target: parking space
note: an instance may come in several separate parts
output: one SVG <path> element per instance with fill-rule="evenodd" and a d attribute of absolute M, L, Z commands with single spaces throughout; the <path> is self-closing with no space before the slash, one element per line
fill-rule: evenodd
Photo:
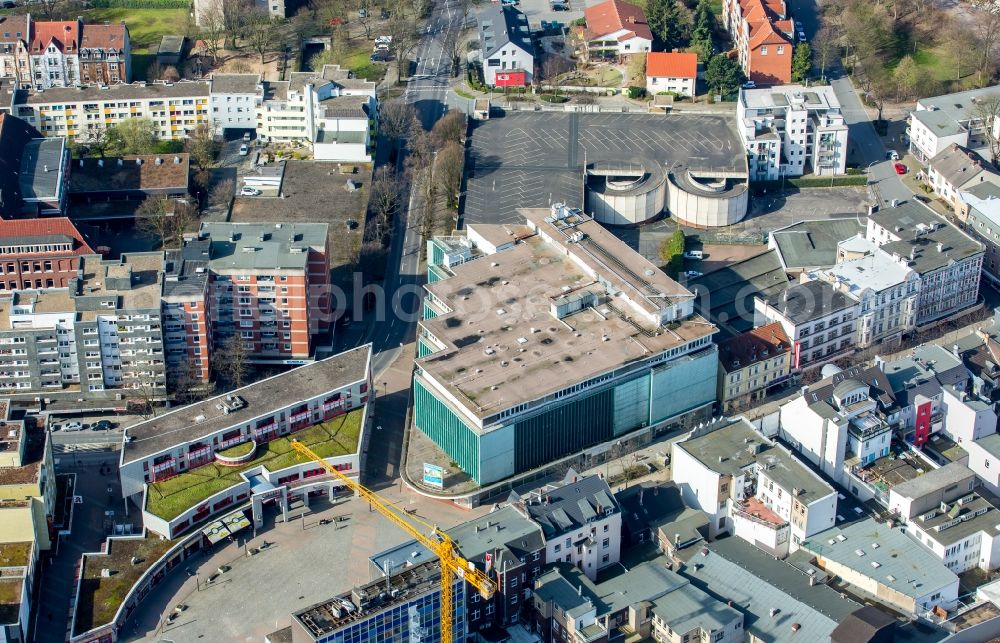
<path fill-rule="evenodd" d="M 583 17 L 584 7 L 599 3 L 599 0 L 568 0 L 564 3 L 555 3 L 551 0 L 520 0 L 518 7 L 527 17 L 530 26 L 534 29 L 539 28 L 542 22 L 551 22 L 556 21 L 567 27 L 574 21 Z M 553 4 L 558 4 L 563 9 L 557 10 L 553 9 Z"/>

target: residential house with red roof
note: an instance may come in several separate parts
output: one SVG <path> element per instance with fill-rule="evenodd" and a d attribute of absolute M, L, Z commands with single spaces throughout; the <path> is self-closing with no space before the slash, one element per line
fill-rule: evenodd
<path fill-rule="evenodd" d="M 121 20 L 120 24 L 87 24 L 82 26 L 82 38 L 79 57 L 80 63 L 80 79 L 83 84 L 91 84 L 108 85 L 131 82 L 131 50 L 129 32 L 125 22 Z"/>
<path fill-rule="evenodd" d="M 71 87 L 80 83 L 79 64 L 82 25 L 80 21 L 61 21 L 57 22 L 34 22 L 30 49 L 30 56 L 33 75 L 33 85 L 36 90 L 42 90 L 54 87 Z"/>
<path fill-rule="evenodd" d="M 7 78 L 16 79 L 16 87 L 22 89 L 27 89 L 31 87 L 31 68 L 29 52 L 31 37 L 31 21 L 29 15 L 8 15 L 0 17 L 0 78 Z"/>
<path fill-rule="evenodd" d="M 617 0 L 608 0 L 584 9 L 586 24 L 584 34 L 587 44 L 587 54 L 589 58 L 620 58 L 633 53 L 651 51 L 653 36 L 644 12 L 640 7 Z"/>
<path fill-rule="evenodd" d="M 693 97 L 696 92 L 696 86 L 698 62 L 697 54 L 682 52 L 652 52 L 647 54 L 646 71 L 646 84 L 647 92 L 653 95 L 664 92 L 671 92 L 682 96 Z"/>
<path fill-rule="evenodd" d="M 743 408 L 764 398 L 767 393 L 788 382 L 791 368 L 792 344 L 780 323 L 773 322 L 727 339 L 719 344 L 718 384 L 718 399 L 725 413 Z"/>
<path fill-rule="evenodd" d="M 0 220 L 0 291 L 6 292 L 23 289 L 66 288 L 71 280 L 77 277 L 81 256 L 95 254 L 87 242 L 71 221 L 65 217 L 15 220 Z"/>
<path fill-rule="evenodd" d="M 723 10 L 724 23 L 735 45 L 735 51 L 741 66 L 748 79 L 761 84 L 782 84 L 791 82 L 791 71 L 796 29 L 794 21 L 789 18 L 784 0 L 725 0 Z"/>

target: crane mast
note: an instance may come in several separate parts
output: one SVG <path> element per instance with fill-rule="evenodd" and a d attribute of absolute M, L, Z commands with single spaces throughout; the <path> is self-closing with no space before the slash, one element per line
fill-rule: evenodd
<path fill-rule="evenodd" d="M 496 590 L 494 581 L 461 556 L 451 538 L 436 527 L 403 512 L 393 506 L 359 482 L 350 478 L 335 468 L 308 447 L 297 440 L 292 440 L 291 445 L 298 453 L 316 462 L 329 474 L 337 479 L 354 492 L 368 501 L 373 508 L 437 556 L 441 567 L 440 589 L 441 599 L 441 643 L 452 643 L 453 633 L 453 607 L 454 595 L 453 580 L 456 576 L 471 585 L 487 600 L 492 598 Z M 429 530 L 425 531 L 412 523 L 416 523 Z"/>

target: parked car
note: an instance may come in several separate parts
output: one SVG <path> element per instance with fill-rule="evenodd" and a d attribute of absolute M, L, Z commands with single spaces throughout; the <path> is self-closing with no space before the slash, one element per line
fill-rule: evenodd
<path fill-rule="evenodd" d="M 697 278 L 702 276 L 703 274 L 702 272 L 691 270 L 684 272 L 684 274 L 689 278 Z"/>
<path fill-rule="evenodd" d="M 249 143 L 251 140 L 251 133 L 249 132 L 245 132 L 242 138 L 243 142 Z"/>
<path fill-rule="evenodd" d="M 382 8 L 380 13 L 380 17 L 384 20 L 389 19 L 390 15 L 390 12 L 386 9 Z"/>
<path fill-rule="evenodd" d="M 905 175 L 908 170 L 904 164 L 900 163 L 894 163 L 894 169 L 897 175 Z"/>
<path fill-rule="evenodd" d="M 803 42 L 807 40 L 805 33 L 800 28 L 797 33 L 797 37 L 800 42 Z"/>
<path fill-rule="evenodd" d="M 112 422 L 108 420 L 100 420 L 90 426 L 93 430 L 104 431 L 112 430 L 116 425 Z"/>
<path fill-rule="evenodd" d="M 15 8 L 16 7 L 16 3 L 12 0 L 4 0 L 2 3 L 2 8 L 7 9 Z"/>
<path fill-rule="evenodd" d="M 363 8 L 359 10 L 359 17 L 363 18 L 367 18 L 368 17 L 368 13 L 366 9 Z"/>
<path fill-rule="evenodd" d="M 248 145 L 244 143 L 240 146 L 239 151 L 239 155 L 242 156 L 247 156 L 249 153 L 249 149 Z"/>
<path fill-rule="evenodd" d="M 749 80 L 744 83 L 743 82 L 742 88 L 745 89 L 752 89 L 756 88 L 756 84 L 755 81 Z"/>
<path fill-rule="evenodd" d="M 84 429 L 84 425 L 78 421 L 72 421 L 63 424 L 60 428 L 63 431 L 68 431 L 66 432 L 75 431 L 80 431 Z"/>
<path fill-rule="evenodd" d="M 389 52 L 390 48 L 388 44 L 376 44 L 373 49 L 373 53 L 385 53 Z"/>
<path fill-rule="evenodd" d="M 925 204 L 929 204 L 931 202 L 930 198 L 927 197 L 923 195 L 918 194 L 914 194 L 914 198 L 918 201 Z"/>
<path fill-rule="evenodd" d="M 392 40 L 392 36 L 378 36 L 375 40 L 375 44 L 378 45 L 383 44 L 387 45 L 391 44 Z"/>
<path fill-rule="evenodd" d="M 693 250 L 691 251 L 687 251 L 682 254 L 685 259 L 696 260 L 703 260 L 703 251 Z"/>
<path fill-rule="evenodd" d="M 898 153 L 894 150 L 891 150 L 886 153 L 886 159 L 889 160 L 894 161 L 898 161 L 900 157 Z"/>
<path fill-rule="evenodd" d="M 383 53 L 376 53 L 370 56 L 370 62 L 376 63 L 377 62 L 388 62 L 388 56 Z"/>
<path fill-rule="evenodd" d="M 240 196 L 259 196 L 261 193 L 261 191 L 251 186 L 243 186 L 240 191 Z"/>
<path fill-rule="evenodd" d="M 562 4 L 553 4 L 551 7 L 552 10 L 557 12 L 562 11 L 568 11 L 569 9 L 566 5 Z"/>

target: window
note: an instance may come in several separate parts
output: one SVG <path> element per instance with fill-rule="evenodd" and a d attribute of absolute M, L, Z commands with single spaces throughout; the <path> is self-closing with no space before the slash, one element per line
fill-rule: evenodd
<path fill-rule="evenodd" d="M 609 538 L 605 538 L 602 542 L 602 548 L 606 549 L 610 547 L 610 540 Z"/>
<path fill-rule="evenodd" d="M 764 46 L 760 48 L 760 53 L 763 57 L 763 55 L 767 55 L 768 51 L 766 46 Z"/>
<path fill-rule="evenodd" d="M 777 54 L 779 55 L 783 55 L 784 53 L 784 46 L 777 46 Z"/>

